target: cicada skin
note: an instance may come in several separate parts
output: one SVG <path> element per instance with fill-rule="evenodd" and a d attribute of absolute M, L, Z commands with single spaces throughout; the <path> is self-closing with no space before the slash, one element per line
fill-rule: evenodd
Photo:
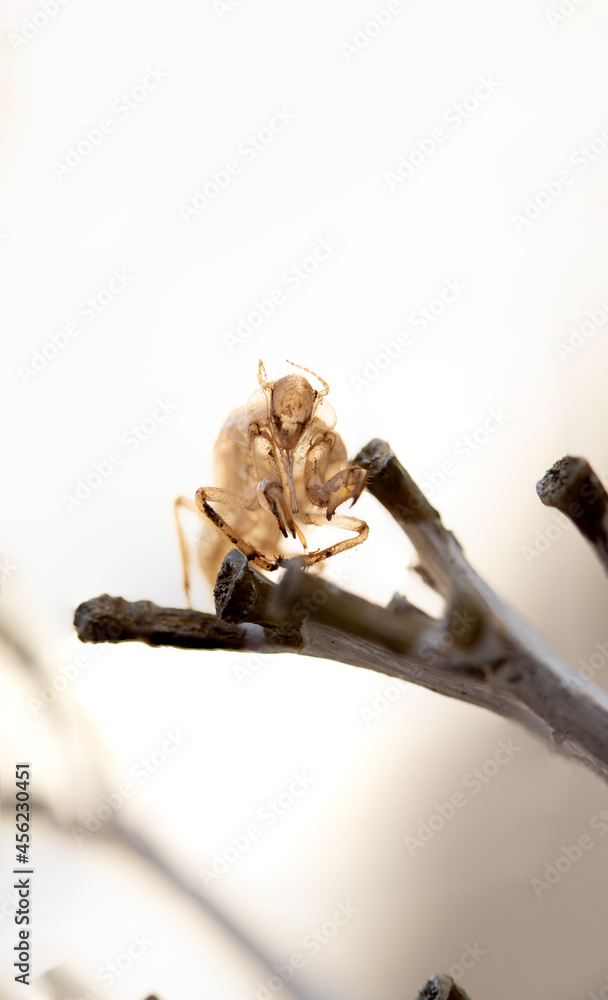
<path fill-rule="evenodd" d="M 176 517 L 180 506 L 197 510 L 205 520 L 198 552 L 200 567 L 212 587 L 224 556 L 236 545 L 258 569 L 273 571 L 286 563 L 290 556 L 287 541 L 293 538 L 301 547 L 304 565 L 311 566 L 363 542 L 368 534 L 368 525 L 362 520 L 334 512 L 346 501 L 356 502 L 365 486 L 367 472 L 358 466 L 345 466 L 346 450 L 343 441 L 335 431 L 336 414 L 326 397 L 329 390 L 327 383 L 308 369 L 295 366 L 319 379 L 323 388 L 316 390 L 304 376 L 292 373 L 270 382 L 260 360 L 258 372 L 259 387 L 250 397 L 245 407 L 234 410 L 225 421 L 217 440 L 214 453 L 214 479 L 219 486 L 198 488 L 193 502 L 183 497 L 176 501 Z M 354 534 L 323 549 L 309 550 L 304 532 L 305 527 L 328 523 Z M 187 552 L 179 517 L 178 525 L 184 568 L 184 587 L 189 602 L 190 587 Z"/>

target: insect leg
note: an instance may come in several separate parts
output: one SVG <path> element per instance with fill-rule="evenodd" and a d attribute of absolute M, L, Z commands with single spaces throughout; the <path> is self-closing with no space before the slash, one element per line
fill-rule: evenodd
<path fill-rule="evenodd" d="M 183 586 L 186 598 L 188 608 L 192 608 L 190 593 L 189 552 L 185 536 L 178 512 L 183 507 L 196 513 L 199 513 L 193 501 L 185 497 L 178 497 L 174 503 L 174 512 L 176 523 L 182 563 L 183 577 Z"/>
<path fill-rule="evenodd" d="M 326 548 L 308 552 L 303 557 L 306 566 L 313 565 L 341 552 L 354 547 L 365 541 L 368 536 L 369 528 L 366 521 L 346 515 L 335 515 L 333 522 L 334 526 L 345 530 L 357 532 L 353 537 L 343 539 Z M 304 516 L 305 520 L 314 525 L 323 525 L 326 517 L 322 514 L 311 513 Z"/>
<path fill-rule="evenodd" d="M 290 533 L 294 539 L 298 538 L 301 544 L 306 548 L 306 541 L 295 520 L 293 513 L 298 511 L 295 505 L 295 494 L 292 503 L 293 511 L 290 510 L 283 486 L 279 461 L 274 443 L 260 429 L 256 424 L 251 424 L 250 431 L 251 453 L 256 475 L 258 477 L 257 492 L 260 506 L 271 513 L 277 521 L 279 529 L 286 539 Z"/>
<path fill-rule="evenodd" d="M 195 503 L 197 510 L 211 521 L 253 564 L 262 569 L 270 571 L 277 569 L 279 565 L 278 557 L 271 561 L 263 555 L 232 526 L 212 507 L 210 503 L 224 503 L 234 508 L 252 510 L 258 505 L 257 494 L 253 499 L 240 497 L 230 490 L 222 488 L 202 487 L 197 490 L 195 497 Z"/>
<path fill-rule="evenodd" d="M 313 444 L 307 454 L 305 466 L 305 477 L 306 491 L 308 498 L 315 506 L 326 509 L 325 517 L 327 521 L 331 520 L 338 506 L 350 499 L 354 505 L 364 489 L 367 477 L 366 471 L 359 466 L 351 466 L 341 470 L 325 482 L 325 478 L 332 456 L 332 452 L 336 443 L 336 435 L 327 433 Z"/>

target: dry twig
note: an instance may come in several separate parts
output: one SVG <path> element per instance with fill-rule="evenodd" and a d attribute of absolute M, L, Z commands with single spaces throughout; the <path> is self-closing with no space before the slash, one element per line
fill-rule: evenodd
<path fill-rule="evenodd" d="M 534 630 L 509 608 L 469 565 L 456 538 L 443 525 L 440 517 L 384 442 L 374 439 L 355 457 L 355 463 L 368 470 L 368 490 L 386 507 L 416 547 L 419 559 L 418 574 L 446 600 L 445 617 L 436 620 L 397 595 L 386 609 L 335 587 L 323 579 L 304 573 L 295 560 L 277 585 L 253 569 L 241 552 L 232 549 L 222 565 L 215 591 L 217 617 L 191 611 L 159 608 L 145 600 L 131 605 L 119 598 L 100 597 L 78 607 L 74 621 L 82 641 L 138 641 L 192 648 L 237 649 L 273 653 L 287 650 L 363 667 L 417 683 L 438 692 L 480 706 L 517 721 L 561 753 L 580 760 L 608 780 L 608 698 L 552 653 Z"/>
<path fill-rule="evenodd" d="M 469 1000 L 468 994 L 457 985 L 451 977 L 445 974 L 441 974 L 430 979 L 421 990 L 415 1000 Z"/>
<path fill-rule="evenodd" d="M 608 574 L 608 493 L 590 465 L 584 458 L 565 456 L 554 464 L 536 485 L 537 493 L 543 504 L 556 508 L 567 516 L 594 548 L 596 554 L 604 569 Z"/>

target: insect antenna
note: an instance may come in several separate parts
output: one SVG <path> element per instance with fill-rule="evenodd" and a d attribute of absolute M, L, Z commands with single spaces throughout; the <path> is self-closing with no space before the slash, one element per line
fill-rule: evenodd
<path fill-rule="evenodd" d="M 267 374 L 262 360 L 259 358 L 258 375 L 258 379 L 260 386 L 264 389 L 268 388 Z"/>
<path fill-rule="evenodd" d="M 312 375 L 316 378 L 323 384 L 324 388 L 321 392 L 317 392 L 320 397 L 328 394 L 329 390 L 329 386 L 322 377 L 313 371 L 303 366 L 297 364 L 286 359 L 287 363 L 307 372 Z"/>

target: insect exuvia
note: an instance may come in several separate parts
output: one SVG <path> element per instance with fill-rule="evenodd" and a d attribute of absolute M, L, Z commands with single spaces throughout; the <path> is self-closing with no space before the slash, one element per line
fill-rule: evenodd
<path fill-rule="evenodd" d="M 198 488 L 194 501 L 181 496 L 174 502 L 183 565 L 185 594 L 190 605 L 190 585 L 188 551 L 178 513 L 181 507 L 200 512 L 205 524 L 198 552 L 201 567 L 212 586 L 224 556 L 232 546 L 238 547 L 256 567 L 268 571 L 276 570 L 287 561 L 284 541 L 290 537 L 302 544 L 305 565 L 310 566 L 363 542 L 368 536 L 368 525 L 356 517 L 335 514 L 338 507 L 349 499 L 353 505 L 364 490 L 367 472 L 358 466 L 344 466 L 346 450 L 341 437 L 333 430 L 337 417 L 327 398 L 329 385 L 312 371 L 290 362 L 293 366 L 314 376 L 323 387 L 316 390 L 303 375 L 291 373 L 273 381 L 269 380 L 261 360 L 258 369 L 259 386 L 245 406 L 233 411 L 224 423 L 215 446 L 214 476 L 218 486 Z M 328 523 L 355 534 L 327 547 L 309 551 L 303 529 Z"/>

